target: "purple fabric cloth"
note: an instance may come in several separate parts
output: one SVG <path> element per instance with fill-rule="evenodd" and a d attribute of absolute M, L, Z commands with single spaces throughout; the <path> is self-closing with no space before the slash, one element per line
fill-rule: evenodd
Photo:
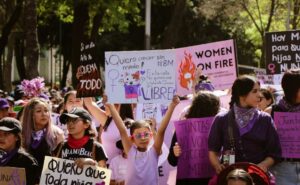
<path fill-rule="evenodd" d="M 45 134 L 46 130 L 44 129 L 42 130 L 40 130 L 32 133 L 32 139 L 31 146 L 34 150 L 35 149 L 38 147 L 45 136 Z"/>
<path fill-rule="evenodd" d="M 9 152 L 6 152 L 2 150 L 0 152 L 0 166 L 5 166 L 16 153 L 17 153 L 18 149 L 19 148 L 16 148 L 11 151 Z"/>
<path fill-rule="evenodd" d="M 300 104 L 296 105 L 292 105 L 287 102 L 284 98 L 283 98 L 279 101 L 278 106 L 284 110 L 285 110 L 289 112 L 300 112 Z"/>
<path fill-rule="evenodd" d="M 2 109 L 9 108 L 9 104 L 7 100 L 8 99 L 2 98 L 0 98 L 0 109 Z"/>
<path fill-rule="evenodd" d="M 238 107 L 238 106 L 234 104 L 234 106 L 235 120 L 239 128 L 240 134 L 241 136 L 250 131 L 254 125 L 258 116 L 258 110 L 255 108 L 244 108 Z"/>
<path fill-rule="evenodd" d="M 278 135 L 274 127 L 273 121 L 271 117 L 266 113 L 259 111 L 257 118 L 252 127 L 250 131 L 241 136 L 238 127 L 236 123 L 233 124 L 233 131 L 235 148 L 236 162 L 251 162 L 257 164 L 264 160 L 268 156 L 273 158 L 277 161 L 279 161 L 281 156 L 281 149 Z M 210 132 L 208 140 L 208 147 L 210 151 L 220 152 L 223 146 L 223 151 L 229 150 L 231 149 L 230 144 L 228 133 L 228 112 L 222 112 L 216 116 L 212 126 Z"/>
<path fill-rule="evenodd" d="M 127 172 L 126 176 L 125 185 L 158 185 L 158 155 L 155 150 L 153 146 L 149 148 L 146 152 L 141 152 L 137 150 L 136 146 L 132 146 L 128 154 L 127 168 Z"/>
<path fill-rule="evenodd" d="M 209 82 L 201 82 L 195 85 L 195 91 L 197 92 L 201 90 L 214 91 L 215 89 L 211 83 Z"/>

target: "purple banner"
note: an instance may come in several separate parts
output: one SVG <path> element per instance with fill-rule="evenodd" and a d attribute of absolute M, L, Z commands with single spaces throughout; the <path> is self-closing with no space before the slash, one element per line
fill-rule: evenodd
<path fill-rule="evenodd" d="M 213 177 L 214 171 L 209 162 L 208 155 L 208 138 L 209 132 L 212 122 L 214 118 L 210 117 L 208 118 L 196 118 L 178 121 L 174 122 L 175 126 L 177 139 L 180 146 L 182 150 L 182 155 L 178 158 L 177 173 L 177 179 L 190 178 L 198 178 Z"/>
<path fill-rule="evenodd" d="M 300 114 L 299 112 L 295 113 L 289 112 L 275 112 L 274 115 L 274 119 L 277 129 L 278 134 L 280 139 L 282 150 L 282 156 L 285 158 L 300 158 Z"/>

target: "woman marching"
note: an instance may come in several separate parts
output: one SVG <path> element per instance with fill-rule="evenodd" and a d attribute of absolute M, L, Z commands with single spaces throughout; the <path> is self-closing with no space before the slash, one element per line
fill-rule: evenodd
<path fill-rule="evenodd" d="M 215 119 L 211 128 L 208 141 L 209 155 L 210 161 L 217 174 L 218 174 L 225 168 L 228 163 L 241 162 L 249 162 L 257 164 L 262 169 L 267 172 L 269 168 L 275 164 L 275 162 L 279 160 L 281 156 L 281 149 L 279 139 L 271 117 L 267 114 L 258 110 L 257 106 L 260 100 L 260 85 L 254 77 L 248 76 L 241 76 L 234 81 L 232 88 L 232 96 L 230 104 L 230 110 L 227 112 L 218 114 Z M 223 164 L 218 160 L 221 154 L 223 158 Z"/>
<path fill-rule="evenodd" d="M 219 112 L 220 108 L 220 99 L 211 92 L 207 91 L 199 91 L 194 97 L 191 105 L 184 116 L 184 119 L 197 118 L 212 117 L 214 116 Z M 181 147 L 177 142 L 177 140 L 176 133 L 173 134 L 172 140 L 168 157 L 168 162 L 173 166 L 177 166 L 178 158 L 180 158 L 181 154 Z M 210 178 L 211 177 L 206 177 L 208 178 L 195 178 L 177 179 L 176 182 L 177 185 L 187 185 L 191 184 L 203 185 L 207 185 Z M 180 170 L 182 169 L 176 169 L 178 170 L 176 171 Z"/>
<path fill-rule="evenodd" d="M 25 169 L 26 177 L 26 185 L 33 185 L 37 182 L 38 176 L 38 164 L 36 160 L 32 156 L 26 152 L 21 145 L 22 141 L 21 130 L 22 130 L 21 123 L 16 119 L 7 117 L 0 120 L 0 167 L 16 167 Z"/>
<path fill-rule="evenodd" d="M 290 112 L 297 113 L 297 115 L 300 115 L 300 69 L 295 70 L 291 70 L 286 72 L 283 76 L 281 83 L 282 88 L 284 92 L 284 97 L 278 101 L 280 102 L 274 105 L 265 111 L 269 113 L 274 117 L 274 112 Z M 300 177 L 299 179 L 300 171 L 300 158 L 287 158 L 283 156 L 281 162 L 275 166 L 272 170 L 275 176 L 277 185 L 291 185 L 300 184 Z M 297 142 L 299 142 L 299 136 Z M 300 125 L 299 121 L 297 124 Z"/>
<path fill-rule="evenodd" d="M 50 117 L 50 107 L 48 103 L 44 100 L 39 98 L 33 98 L 24 108 L 21 120 L 23 127 L 22 134 L 24 141 L 23 145 L 25 149 L 37 159 L 39 166 L 39 171 L 41 174 L 42 170 L 45 156 L 51 156 L 51 152 L 56 148 L 58 144 L 64 141 L 64 136 L 62 130 L 53 124 L 52 123 Z"/>

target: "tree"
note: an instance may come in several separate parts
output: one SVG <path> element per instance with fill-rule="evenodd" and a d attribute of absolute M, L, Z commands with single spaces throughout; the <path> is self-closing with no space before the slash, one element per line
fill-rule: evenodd
<path fill-rule="evenodd" d="M 12 51 L 11 53 L 12 47 L 12 43 L 11 39 L 10 42 L 9 40 L 9 37 L 14 27 L 20 16 L 22 9 L 23 4 L 22 6 L 23 1 L 21 0 L 17 0 L 15 6 L 13 10 L 14 5 L 14 1 L 8 1 L 4 4 L 2 4 L 6 7 L 3 7 L 7 14 L 9 18 L 2 28 L 2 31 L 0 39 L 0 88 L 10 92 L 11 88 L 11 80 L 9 79 L 5 79 L 4 81 L 4 77 L 10 77 L 11 75 L 11 69 Z M 11 43 L 9 44 L 10 46 L 8 52 L 8 56 L 6 60 L 6 61 L 2 61 L 2 56 L 4 54 L 4 50 L 8 42 L 8 41 Z M 3 68 L 1 67 L 2 62 L 3 62 Z M 10 16 L 8 15 L 11 14 Z"/>
<path fill-rule="evenodd" d="M 40 0 L 38 8 L 39 16 L 39 24 L 43 31 L 43 38 L 47 38 L 47 41 L 43 40 L 43 44 L 49 45 L 50 41 L 50 38 L 57 38 L 59 33 L 52 30 L 47 32 L 45 28 L 51 27 L 50 21 L 57 20 L 55 25 L 61 24 L 64 30 L 67 22 L 72 28 L 73 26 L 71 40 L 68 40 L 69 45 L 65 43 L 64 37 L 68 37 L 71 33 L 65 34 L 63 29 L 62 32 L 62 38 L 60 43 L 57 39 L 51 40 L 52 46 L 60 46 L 59 50 L 60 54 L 67 54 L 66 50 L 72 50 L 71 58 L 64 55 L 64 60 L 63 79 L 65 79 L 68 70 L 68 66 L 71 65 L 73 70 L 72 74 L 74 74 L 76 68 L 79 63 L 79 55 L 78 57 L 79 49 L 78 44 L 81 38 L 91 38 L 95 40 L 100 40 L 101 36 L 105 34 L 105 32 L 113 32 L 117 30 L 121 32 L 127 32 L 130 24 L 133 22 L 137 24 L 141 24 L 141 19 L 139 13 L 140 10 L 139 5 L 140 4 L 139 0 L 112 1 L 98 0 L 92 0 L 88 1 L 82 0 L 54 0 L 52 1 Z M 77 11 L 82 8 L 81 5 L 85 7 L 86 14 L 82 17 L 82 12 Z M 76 81 L 73 77 L 72 81 L 74 86 Z M 84 25 L 84 28 L 80 28 Z M 64 61 L 69 59 L 69 61 Z M 69 48 L 62 48 L 67 47 Z"/>
<path fill-rule="evenodd" d="M 35 78 L 35 77 L 39 76 L 38 68 L 39 54 L 39 47 L 37 33 L 37 19 L 36 4 L 36 0 L 25 0 L 24 16 L 25 18 L 24 22 L 25 28 L 24 26 L 25 36 L 25 43 L 26 69 L 26 77 L 29 79 Z"/>

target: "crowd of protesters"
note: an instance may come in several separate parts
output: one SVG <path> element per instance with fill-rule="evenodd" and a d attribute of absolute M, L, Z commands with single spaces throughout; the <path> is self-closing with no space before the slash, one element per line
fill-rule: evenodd
<path fill-rule="evenodd" d="M 59 91 L 54 89 L 46 90 L 41 79 L 37 79 L 40 88 L 30 89 L 30 81 L 18 85 L 12 93 L 0 92 L 0 166 L 23 167 L 26 171 L 27 185 L 39 184 L 45 156 L 50 156 L 74 160 L 79 167 L 86 165 L 95 165 L 112 170 L 111 185 L 154 185 L 158 184 L 158 158 L 161 153 L 165 132 L 175 108 L 180 102 L 180 97 L 174 96 L 158 128 L 156 128 L 155 120 L 134 120 L 134 105 L 128 104 L 111 104 L 107 102 L 107 96 L 80 98 L 76 97 L 76 91 L 71 88 L 65 88 Z M 231 89 L 231 98 L 229 111 L 221 107 L 220 100 L 213 92 L 214 88 L 206 78 L 205 84 L 197 85 L 202 88 L 194 94 L 191 104 L 187 108 L 182 110 L 182 119 L 209 117 L 215 117 L 210 130 L 208 141 L 208 154 L 211 166 L 214 168 L 216 175 L 222 173 L 228 165 L 224 155 L 235 155 L 234 163 L 247 162 L 255 164 L 266 174 L 274 173 L 277 185 L 293 185 L 300 184 L 300 158 L 283 158 L 280 140 L 274 121 L 274 112 L 300 112 L 300 70 L 290 70 L 283 74 L 281 85 L 284 93 L 281 99 L 276 102 L 273 96 L 274 92 L 268 89 L 262 89 L 259 82 L 252 76 L 240 76 L 234 82 Z M 237 168 L 228 172 L 224 177 L 228 184 L 233 184 L 240 180 L 242 184 L 251 184 L 255 183 L 246 170 Z M 177 162 L 181 155 L 181 146 L 177 143 L 176 132 L 174 132 L 167 161 L 173 166 L 177 166 Z M 192 179 L 176 179 L 176 184 L 193 184 L 204 185 L 217 183 L 212 177 Z M 76 150 L 85 151 L 81 153 Z M 274 177 L 270 174 L 268 178 Z"/>

